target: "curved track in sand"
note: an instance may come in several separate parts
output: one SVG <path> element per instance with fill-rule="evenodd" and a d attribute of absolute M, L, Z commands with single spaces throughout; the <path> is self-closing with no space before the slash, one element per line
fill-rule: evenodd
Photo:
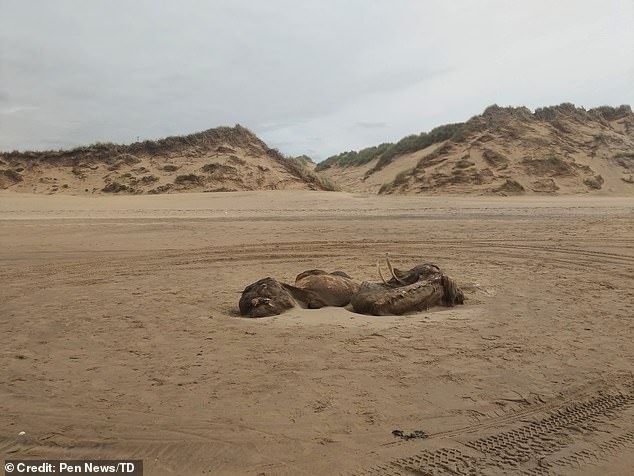
<path fill-rule="evenodd" d="M 634 204 L 631 200 L 550 198 L 528 200 L 391 198 L 354 197 L 343 194 L 253 194 L 159 197 L 81 199 L 0 196 L 0 332 L 6 343 L 0 352 L 5 375 L 0 390 L 0 453 L 14 457 L 136 457 L 145 459 L 151 474 L 315 474 L 508 474 L 617 473 L 634 462 L 631 318 L 634 313 Z M 437 262 L 466 288 L 467 305 L 404 317 L 373 318 L 354 314 L 344 309 L 296 310 L 274 318 L 252 321 L 235 318 L 237 298 L 245 285 L 267 275 L 291 281 L 298 272 L 310 268 L 341 269 L 360 278 L 376 280 L 375 261 L 387 251 L 403 268 L 421 260 Z M 429 438 L 404 441 L 392 435 L 394 429 L 424 431 Z"/>

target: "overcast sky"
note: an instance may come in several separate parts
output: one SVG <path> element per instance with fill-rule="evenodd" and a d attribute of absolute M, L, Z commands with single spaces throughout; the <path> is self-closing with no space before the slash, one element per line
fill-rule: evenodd
<path fill-rule="evenodd" d="M 98 141 L 124 142 L 188 133 L 237 122 L 252 129 L 272 146 L 292 156 L 306 153 L 318 159 L 343 151 L 389 141 L 445 123 L 465 120 L 491 104 L 538 106 L 570 102 L 585 106 L 634 104 L 634 0 L 563 1 L 331 0 L 130 1 L 0 0 L 0 150 L 60 148 Z"/>

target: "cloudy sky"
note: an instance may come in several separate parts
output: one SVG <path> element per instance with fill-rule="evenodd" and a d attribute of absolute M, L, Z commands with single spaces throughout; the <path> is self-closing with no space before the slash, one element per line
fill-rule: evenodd
<path fill-rule="evenodd" d="M 441 0 L 323 0 L 319 2 L 295 0 L 122 1 L 0 0 L 0 150 L 60 148 L 98 141 L 124 142 L 193 132 L 221 125 L 244 124 L 284 153 L 296 155 L 306 153 L 319 160 L 338 152 L 389 141 L 445 123 L 465 120 L 491 104 L 537 106 L 571 102 L 587 107 L 634 103 L 634 0 L 561 1 Z"/>

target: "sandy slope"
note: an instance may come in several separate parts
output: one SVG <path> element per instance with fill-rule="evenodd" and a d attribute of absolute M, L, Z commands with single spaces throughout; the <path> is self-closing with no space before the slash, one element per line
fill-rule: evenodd
<path fill-rule="evenodd" d="M 363 165 L 344 167 L 334 166 L 318 172 L 322 176 L 335 183 L 343 190 L 367 193 L 377 193 L 384 184 L 392 182 L 397 175 L 401 173 L 406 173 L 415 167 L 422 158 L 438 149 L 441 144 L 434 144 L 430 146 L 413 153 L 402 155 L 392 162 L 380 170 L 371 174 L 367 174 L 377 165 L 378 159 L 375 159 Z"/>
<path fill-rule="evenodd" d="M 111 144 L 95 144 L 68 150 L 32 152 L 0 152 L 0 190 L 22 193 L 90 195 L 97 194 L 157 194 L 189 191 L 208 192 L 250 190 L 332 190 L 312 173 L 313 162 L 288 160 L 246 128 L 237 125 L 233 128 L 221 127 L 187 135 L 123 145 Z"/>
<path fill-rule="evenodd" d="M 409 474 L 412 470 L 451 474 L 506 474 L 523 470 L 531 474 L 622 474 L 634 464 L 634 407 L 632 323 L 634 312 L 634 203 L 631 198 L 581 197 L 467 198 L 455 197 L 383 197 L 313 192 L 262 192 L 120 197 L 29 196 L 0 192 L 0 333 L 3 337 L 0 388 L 0 453 L 14 457 L 144 457 L 148 474 Z M 314 267 L 343 270 L 361 278 L 376 279 L 374 261 L 387 250 L 404 266 L 423 260 L 435 261 L 461 282 L 469 297 L 465 306 L 403 317 L 372 318 L 353 314 L 343 309 L 297 310 L 267 320 L 246 320 L 235 317 L 237 299 L 243 286 L 267 274 L 290 281 L 299 271 Z M 394 429 L 426 431 L 430 438 L 404 441 L 391 435 Z"/>
<path fill-rule="evenodd" d="M 634 196 L 634 115 L 628 106 L 586 111 L 568 103 L 531 112 L 525 108 L 504 108 L 493 106 L 461 125 L 460 134 L 415 152 L 393 156 L 390 163 L 383 168 L 378 167 L 380 157 L 362 165 L 340 164 L 318 171 L 321 175 L 337 182 L 343 190 L 382 193 L 465 194 L 488 195 L 545 194 L 589 194 L 623 196 Z"/>

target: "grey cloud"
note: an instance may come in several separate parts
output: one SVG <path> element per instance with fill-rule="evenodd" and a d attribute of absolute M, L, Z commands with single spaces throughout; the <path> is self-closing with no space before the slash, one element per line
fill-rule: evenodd
<path fill-rule="evenodd" d="M 21 113 L 25 112 L 34 111 L 38 109 L 38 107 L 25 105 L 15 105 L 8 107 L 0 108 L 0 114 L 7 115 L 12 115 Z"/>
<path fill-rule="evenodd" d="M 361 128 L 368 129 L 376 129 L 385 128 L 389 125 L 386 124 L 388 123 L 382 122 L 361 121 L 356 123 L 356 126 Z"/>
<path fill-rule="evenodd" d="M 243 124 L 286 153 L 296 155 L 307 152 L 319 159 L 339 151 L 393 140 L 443 123 L 466 119 L 491 103 L 537 106 L 566 100 L 589 106 L 605 103 L 634 103 L 632 54 L 623 45 L 634 44 L 631 21 L 634 16 L 634 5 L 629 0 L 551 2 L 544 0 L 511 4 L 503 0 L 488 0 L 480 2 L 327 0 L 319 2 L 225 0 L 169 2 L 115 0 L 87 2 L 65 0 L 23 2 L 0 0 L 0 102 L 4 111 L 31 105 L 38 108 L 4 116 L 0 123 L 0 149 L 44 148 L 54 143 L 69 146 L 98 140 L 123 142 L 191 132 L 221 125 Z"/>

